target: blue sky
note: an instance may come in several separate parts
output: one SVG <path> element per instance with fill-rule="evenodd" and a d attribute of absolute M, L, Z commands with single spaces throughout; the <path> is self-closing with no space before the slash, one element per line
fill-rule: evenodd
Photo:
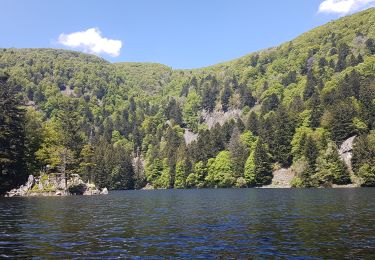
<path fill-rule="evenodd" d="M 112 62 L 133 61 L 162 63 L 175 68 L 193 68 L 206 66 L 236 58 L 254 51 L 277 45 L 294 38 L 304 32 L 344 15 L 375 5 L 375 0 L 262 0 L 147 0 L 119 1 L 113 0 L 100 1 L 92 0 L 66 0 L 62 1 L 44 0 L 0 0 L 1 8 L 0 25 L 0 47 L 7 48 L 61 48 L 78 50 L 96 54 Z"/>

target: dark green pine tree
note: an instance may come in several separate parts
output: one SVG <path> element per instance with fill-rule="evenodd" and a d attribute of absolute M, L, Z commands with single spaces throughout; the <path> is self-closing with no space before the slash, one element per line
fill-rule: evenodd
<path fill-rule="evenodd" d="M 112 169 L 113 164 L 112 149 L 110 144 L 102 136 L 97 143 L 95 143 L 93 162 L 94 167 L 92 169 L 93 184 L 94 182 L 98 187 L 102 188 L 106 187 L 110 187 L 110 180 Z"/>
<path fill-rule="evenodd" d="M 239 130 L 236 126 L 233 130 L 233 132 L 228 145 L 228 149 L 230 153 L 230 156 L 232 160 L 233 170 L 236 178 L 240 177 L 243 173 L 243 172 L 245 161 L 248 156 L 248 152 L 246 148 L 242 143 L 240 137 L 240 132 Z"/>
<path fill-rule="evenodd" d="M 255 136 L 259 135 L 259 120 L 257 115 L 253 110 L 249 115 L 246 121 L 246 125 L 245 125 L 247 130 L 251 131 Z"/>
<path fill-rule="evenodd" d="M 354 97 L 358 99 L 359 98 L 360 84 L 360 80 L 358 72 L 355 71 L 357 70 L 352 70 L 350 73 L 345 75 L 338 88 L 337 89 L 337 99 L 343 99 L 354 96 Z"/>
<path fill-rule="evenodd" d="M 364 61 L 363 56 L 359 53 L 357 57 L 357 64 L 363 63 Z"/>
<path fill-rule="evenodd" d="M 316 162 L 319 155 L 319 151 L 317 145 L 315 141 L 311 136 L 307 136 L 304 142 L 304 146 L 302 149 L 303 154 L 306 159 L 307 163 L 307 167 L 302 173 L 300 177 L 300 178 L 302 182 L 302 186 L 307 187 L 314 187 L 315 185 L 312 180 L 312 176 L 316 171 Z"/>
<path fill-rule="evenodd" d="M 271 153 L 273 154 L 274 161 L 278 162 L 282 165 L 286 167 L 290 165 L 292 161 L 291 148 L 291 143 L 294 133 L 295 127 L 293 121 L 290 117 L 285 109 L 281 105 L 276 112 L 273 118 L 272 126 L 272 130 L 269 134 L 271 138 L 269 145 Z"/>
<path fill-rule="evenodd" d="M 359 93 L 358 92 L 360 103 L 361 101 L 360 115 L 363 121 L 367 123 L 369 129 L 375 129 L 375 104 L 373 101 L 375 98 L 375 78 L 371 77 L 367 80 L 365 80 L 361 82 L 360 86 Z"/>
<path fill-rule="evenodd" d="M 8 77 L 7 75 L 0 75 L 0 194 L 3 194 L 11 189 L 21 185 L 27 180 L 27 174 L 25 162 L 25 133 L 24 129 L 25 119 L 25 112 L 21 107 L 21 99 L 16 95 L 16 90 L 7 83 Z"/>
<path fill-rule="evenodd" d="M 315 141 L 311 136 L 307 136 L 305 140 L 305 144 L 304 146 L 303 153 L 307 161 L 308 165 L 309 168 L 313 170 L 311 171 L 315 171 L 316 165 L 316 161 L 318 157 L 319 153 L 319 151 L 317 145 Z"/>
<path fill-rule="evenodd" d="M 284 86 L 288 86 L 289 84 L 296 83 L 297 79 L 297 75 L 296 71 L 292 70 L 293 71 L 289 71 L 287 75 L 282 79 L 282 83 Z"/>
<path fill-rule="evenodd" d="M 74 151 L 76 157 L 78 157 L 82 148 L 83 144 L 82 134 L 81 129 L 81 116 L 78 111 L 78 100 L 64 99 L 60 106 L 60 110 L 58 114 L 58 117 L 62 125 L 64 136 L 63 144 L 70 150 Z"/>
<path fill-rule="evenodd" d="M 306 100 L 310 98 L 314 93 L 316 90 L 317 80 L 312 70 L 309 70 L 307 74 L 307 79 L 303 95 L 304 100 Z"/>
<path fill-rule="evenodd" d="M 200 131 L 199 132 L 198 139 L 190 144 L 188 148 L 190 154 L 193 161 L 194 162 L 202 161 L 206 163 L 208 159 L 212 157 L 211 154 L 212 149 L 211 145 L 210 136 L 210 131 L 208 130 L 202 130 Z"/>
<path fill-rule="evenodd" d="M 342 101 L 331 107 L 330 111 L 331 113 L 330 128 L 332 135 L 333 140 L 337 143 L 339 143 L 356 133 L 356 131 L 353 123 L 353 119 L 355 115 L 355 111 L 354 111 L 352 103 L 350 99 L 347 99 Z"/>
<path fill-rule="evenodd" d="M 359 73 L 355 70 L 352 70 L 349 74 L 349 85 L 355 98 L 358 99 L 359 99 L 359 94 L 361 82 Z"/>
<path fill-rule="evenodd" d="M 274 93 L 273 93 L 264 100 L 263 101 L 261 107 L 261 114 L 263 115 L 273 110 L 276 110 L 280 103 L 279 97 Z"/>
<path fill-rule="evenodd" d="M 208 142 L 207 146 L 209 146 L 207 150 L 209 151 L 209 157 L 214 157 L 221 151 L 225 149 L 225 143 L 226 141 L 224 137 L 224 132 L 222 131 L 222 127 L 217 123 L 209 132 L 210 136 L 208 140 L 204 141 L 204 139 L 199 139 L 203 142 Z"/>
<path fill-rule="evenodd" d="M 361 135 L 355 139 L 353 150 L 352 165 L 353 170 L 356 174 L 362 165 L 366 163 L 370 165 L 374 162 L 375 162 L 375 147 L 371 147 L 367 135 Z"/>
<path fill-rule="evenodd" d="M 166 131 L 165 138 L 166 144 L 163 153 L 165 158 L 169 159 L 168 160 L 168 164 L 170 171 L 169 175 L 170 173 L 169 187 L 172 188 L 174 187 L 176 165 L 177 161 L 177 153 L 176 151 L 183 141 L 179 135 L 176 128 L 169 127 Z"/>
<path fill-rule="evenodd" d="M 254 107 L 254 106 L 256 103 L 256 99 L 252 96 L 251 92 L 244 84 L 240 84 L 238 89 L 239 95 L 240 93 L 241 108 L 248 106 L 249 108 Z"/>
<path fill-rule="evenodd" d="M 208 111 L 211 112 L 214 110 L 218 93 L 218 84 L 216 78 L 212 77 L 209 77 L 209 78 L 205 80 L 209 80 L 210 78 L 210 82 L 205 82 L 205 84 L 203 84 L 204 90 L 203 88 L 202 107 Z"/>
<path fill-rule="evenodd" d="M 375 54 L 375 44 L 373 39 L 372 38 L 368 38 L 370 39 L 367 39 L 365 43 L 368 50 L 370 54 L 370 55 Z"/>
<path fill-rule="evenodd" d="M 177 102 L 174 98 L 171 98 L 168 103 L 165 109 L 164 113 L 167 118 L 167 119 L 172 120 L 175 124 L 182 125 L 183 120 L 182 117 L 182 112 L 181 108 Z"/>
<path fill-rule="evenodd" d="M 111 187 L 114 189 L 133 189 L 135 183 L 134 176 L 134 172 L 132 164 L 132 160 L 129 152 L 124 147 L 118 146 L 113 148 L 113 154 L 115 162 L 115 165 L 111 173 L 112 178 L 111 179 Z"/>
<path fill-rule="evenodd" d="M 255 169 L 254 167 L 255 177 L 255 182 L 257 186 L 266 185 L 271 183 L 273 175 L 272 172 L 272 163 L 268 150 L 266 146 L 261 139 L 258 141 L 254 150 L 254 163 Z"/>
<path fill-rule="evenodd" d="M 340 44 L 338 50 L 338 59 L 335 70 L 337 71 L 335 72 L 339 72 L 345 69 L 347 65 L 346 61 L 346 57 L 347 57 L 349 53 L 349 49 L 348 45 L 344 43 L 345 44 Z"/>
<path fill-rule="evenodd" d="M 354 55 L 355 54 L 351 54 L 349 57 L 349 65 L 352 67 L 356 66 L 357 64 L 358 66 L 357 59 Z"/>
<path fill-rule="evenodd" d="M 229 102 L 231 95 L 231 90 L 229 86 L 226 86 L 223 91 L 221 95 L 221 100 L 222 110 L 225 112 L 227 112 L 229 108 Z"/>
<path fill-rule="evenodd" d="M 320 101 L 319 93 L 317 92 L 315 92 L 312 96 L 310 100 L 309 107 L 311 108 L 310 123 L 310 127 L 312 127 L 314 129 L 320 126 L 320 122 L 321 116 L 322 116 L 324 111 L 321 106 Z"/>

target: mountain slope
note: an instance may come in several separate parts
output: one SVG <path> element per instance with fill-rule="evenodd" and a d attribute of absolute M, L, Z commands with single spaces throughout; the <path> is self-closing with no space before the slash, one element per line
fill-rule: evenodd
<path fill-rule="evenodd" d="M 33 130 L 27 133 L 32 140 L 33 147 L 29 152 L 31 159 L 29 171 L 37 174 L 40 168 L 54 163 L 50 171 L 59 171 L 62 162 L 59 156 L 50 152 L 63 148 L 71 152 L 72 159 L 67 171 L 83 174 L 103 186 L 114 188 L 125 188 L 142 187 L 147 181 L 156 187 L 203 187 L 260 186 L 269 182 L 271 169 L 292 166 L 297 169 L 296 186 L 316 186 L 347 183 L 351 181 L 348 172 L 339 161 L 334 148 L 349 136 L 358 135 L 357 156 L 353 165 L 354 173 L 362 179 L 363 185 L 371 185 L 374 171 L 373 150 L 368 144 L 372 142 L 375 118 L 375 79 L 375 7 L 334 21 L 310 31 L 291 41 L 278 46 L 247 55 L 238 59 L 205 68 L 189 70 L 174 70 L 161 64 L 143 63 L 110 63 L 97 57 L 76 52 L 50 49 L 0 49 L 0 69 L 10 74 L 9 85 L 19 90 L 22 98 L 29 107 L 26 120 L 39 123 L 27 125 Z M 214 126 L 208 130 L 204 119 L 225 113 L 229 115 L 234 111 L 240 111 L 240 118 Z M 186 145 L 183 137 L 184 127 L 200 135 L 197 140 Z M 130 159 L 122 158 L 122 153 L 135 158 L 132 163 Z M 134 166 L 122 165 L 123 160 Z"/>

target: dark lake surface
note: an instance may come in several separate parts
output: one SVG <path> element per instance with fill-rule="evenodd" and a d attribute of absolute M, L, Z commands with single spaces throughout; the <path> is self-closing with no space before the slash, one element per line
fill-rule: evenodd
<path fill-rule="evenodd" d="M 10 257 L 19 258 L 23 257 L 100 259 L 107 258 L 208 258 L 285 258 L 308 259 L 322 258 L 349 259 L 358 258 L 375 259 L 375 188 L 363 188 L 361 189 L 225 189 L 134 191 L 113 191 L 107 196 L 86 196 L 27 198 L 0 198 L 0 258 Z"/>

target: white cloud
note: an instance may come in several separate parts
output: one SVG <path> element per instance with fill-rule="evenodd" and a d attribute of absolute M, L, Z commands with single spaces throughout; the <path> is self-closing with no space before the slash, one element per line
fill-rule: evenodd
<path fill-rule="evenodd" d="M 85 31 L 81 31 L 68 34 L 63 33 L 59 35 L 58 42 L 63 45 L 73 48 L 77 48 L 81 49 L 85 52 L 96 54 L 100 54 L 104 53 L 114 57 L 120 56 L 120 51 L 123 43 L 119 40 L 115 40 L 102 37 L 100 32 L 98 28 L 90 28 Z"/>
<path fill-rule="evenodd" d="M 343 15 L 361 10 L 365 9 L 372 6 L 375 6 L 375 0 L 325 0 L 320 4 L 318 12 L 321 13 L 336 13 L 342 15 Z"/>

